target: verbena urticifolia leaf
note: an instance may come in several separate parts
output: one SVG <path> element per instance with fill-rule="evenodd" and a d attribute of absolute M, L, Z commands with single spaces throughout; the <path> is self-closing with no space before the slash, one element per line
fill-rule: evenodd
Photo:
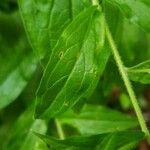
<path fill-rule="evenodd" d="M 104 138 L 102 142 L 98 144 L 97 148 L 95 149 L 98 150 L 134 150 L 138 142 L 139 142 L 144 139 L 145 136 L 143 132 L 139 131 L 123 131 L 121 132 L 115 132 L 110 134 L 105 137 Z"/>
<path fill-rule="evenodd" d="M 38 118 L 50 118 L 55 116 L 65 111 L 72 106 L 82 98 L 86 98 L 92 93 L 96 86 L 103 69 L 106 63 L 107 59 L 101 59 L 107 57 L 106 53 L 102 53 L 102 50 L 104 42 L 104 27 L 103 16 L 101 12 L 97 10 L 97 8 L 92 6 L 84 11 L 78 15 L 68 27 L 64 30 L 59 39 L 56 46 L 53 50 L 41 81 L 37 94 L 37 101 L 35 115 Z"/>
<path fill-rule="evenodd" d="M 38 137 L 45 141 L 50 147 L 56 150 L 61 150 L 59 149 L 66 150 L 70 149 L 73 150 L 132 150 L 136 144 L 137 142 L 141 141 L 144 137 L 144 133 L 143 133 L 139 131 L 134 132 L 132 131 L 125 131 L 121 132 L 116 132 L 109 134 L 99 134 L 95 135 L 79 136 L 69 137 L 64 140 L 60 140 L 50 136 L 40 135 L 42 134 L 35 133 Z"/>
<path fill-rule="evenodd" d="M 125 16 L 132 22 L 137 24 L 145 30 L 145 31 L 150 32 L 150 16 L 149 18 L 150 11 L 150 7 L 149 3 L 145 3 L 141 0 L 106 0 L 113 5 L 118 6 Z"/>
<path fill-rule="evenodd" d="M 139 82 L 145 84 L 149 84 L 150 82 L 150 60 L 143 62 L 133 67 L 127 68 L 127 72 L 129 76 L 129 77 L 131 80 Z"/>
<path fill-rule="evenodd" d="M 36 150 L 40 149 L 39 147 L 41 146 L 41 149 L 44 150 L 48 150 L 46 147 L 45 143 L 44 143 L 35 136 L 32 132 L 32 130 L 37 131 L 35 132 L 40 132 L 41 134 L 45 134 L 47 129 L 46 122 L 42 120 L 34 120 L 33 115 L 34 105 L 31 105 L 26 111 L 22 113 L 11 128 L 8 134 L 8 140 L 4 141 L 6 142 L 5 145 L 7 146 L 5 146 L 7 150 Z"/>
<path fill-rule="evenodd" d="M 34 56 L 25 36 L 25 35 L 21 22 L 19 15 L 17 12 L 8 15 L 0 12 L 0 109 L 1 109 L 7 106 L 15 100 L 20 94 L 24 89 L 31 77 L 35 71 L 37 63 L 37 61 Z"/>
<path fill-rule="evenodd" d="M 26 29 L 33 48 L 35 52 L 41 60 L 45 57 L 43 56 L 49 56 L 58 39 L 62 32 L 65 28 L 73 19 L 76 15 L 77 15 L 88 6 L 91 4 L 90 0 L 39 0 L 35 0 L 37 1 L 31 0 L 19 0 L 20 10 Z M 41 62 L 43 63 L 44 67 L 47 62 L 47 58 L 45 58 L 45 60 Z"/>
<path fill-rule="evenodd" d="M 62 115 L 58 117 L 58 118 L 61 123 L 62 124 L 66 125 L 66 124 L 71 126 L 75 128 L 79 131 L 80 134 L 98 134 L 114 132 L 119 131 L 123 131 L 123 130 L 131 128 L 136 127 L 138 126 L 138 122 L 136 118 L 132 117 L 130 117 L 117 111 L 112 110 L 107 108 L 103 106 L 89 105 L 84 105 L 84 106 L 80 113 L 73 113 L 73 111 L 68 111 Z"/>

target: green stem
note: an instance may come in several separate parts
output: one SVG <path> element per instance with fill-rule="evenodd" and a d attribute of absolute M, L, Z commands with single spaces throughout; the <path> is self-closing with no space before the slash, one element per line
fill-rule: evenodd
<path fill-rule="evenodd" d="M 126 71 L 120 56 L 115 43 L 110 32 L 108 25 L 106 25 L 106 35 L 113 53 L 114 57 L 115 60 L 118 67 L 123 80 L 128 93 L 130 98 L 135 111 L 139 122 L 142 130 L 150 140 L 150 136 L 149 131 L 146 125 L 144 118 L 142 114 L 142 112 L 140 108 L 134 92 L 132 88 L 132 85 L 128 77 L 128 75 Z"/>
<path fill-rule="evenodd" d="M 124 82 L 126 88 L 130 98 L 136 114 L 140 125 L 142 130 L 145 134 L 148 139 L 149 144 L 150 142 L 150 134 L 145 122 L 144 118 L 142 114 L 142 112 L 139 106 L 138 102 L 136 98 L 136 96 L 132 87 L 132 85 L 128 77 L 128 75 L 126 71 L 126 69 L 122 61 L 118 51 L 117 48 L 117 47 L 114 41 L 108 26 L 105 20 L 106 28 L 106 35 L 113 53 L 114 57 L 115 60 L 118 67 L 120 73 Z M 97 5 L 98 7 L 99 10 L 100 8 L 100 6 L 98 0 L 92 0 L 93 5 Z"/>
<path fill-rule="evenodd" d="M 64 133 L 62 128 L 61 124 L 58 119 L 55 119 L 55 122 L 58 134 L 61 140 L 65 139 Z"/>

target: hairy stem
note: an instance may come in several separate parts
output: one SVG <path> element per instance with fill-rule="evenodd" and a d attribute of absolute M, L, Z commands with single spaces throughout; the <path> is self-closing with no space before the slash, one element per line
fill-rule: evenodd
<path fill-rule="evenodd" d="M 61 124 L 58 119 L 55 119 L 55 122 L 58 134 L 61 140 L 65 139 L 64 133 L 62 128 Z"/>
<path fill-rule="evenodd" d="M 140 125 L 143 132 L 144 132 L 148 139 L 148 140 L 150 144 L 150 134 L 148 129 L 146 125 L 146 123 L 142 114 L 142 112 L 139 106 L 138 102 L 136 98 L 136 96 L 132 87 L 132 85 L 128 77 L 128 75 L 126 71 L 126 69 L 122 61 L 118 51 L 117 48 L 117 47 L 114 41 L 108 26 L 105 20 L 106 31 L 106 35 L 109 42 L 110 46 L 112 50 L 113 55 L 117 65 L 120 73 L 124 82 L 126 88 L 130 98 L 136 114 Z M 93 5 L 98 5 L 98 8 L 100 8 L 100 6 L 98 0 L 92 0 Z"/>
<path fill-rule="evenodd" d="M 149 131 L 146 125 L 144 118 L 142 114 L 142 112 L 140 108 L 134 92 L 132 86 L 132 85 L 128 77 L 128 75 L 126 71 L 120 56 L 115 43 L 110 32 L 108 25 L 106 25 L 106 35 L 113 53 L 114 57 L 115 60 L 118 67 L 123 80 L 128 93 L 130 98 L 135 111 L 139 122 L 142 130 L 146 135 L 148 138 L 149 140 L 150 138 L 150 136 Z"/>

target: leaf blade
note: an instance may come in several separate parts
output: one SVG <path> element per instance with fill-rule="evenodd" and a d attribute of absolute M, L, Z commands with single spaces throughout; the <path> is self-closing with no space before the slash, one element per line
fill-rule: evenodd
<path fill-rule="evenodd" d="M 148 61 L 145 61 L 133 67 L 127 68 L 125 69 L 127 69 L 127 73 L 128 73 L 130 79 L 134 81 L 139 82 L 143 84 L 149 84 L 150 82 L 150 60 L 146 60 Z"/>
<path fill-rule="evenodd" d="M 27 40 L 25 37 L 24 30 L 23 30 L 20 18 L 18 12 L 16 12 L 9 15 L 0 13 L 0 65 L 0 109 L 4 108 L 5 107 L 15 100 L 20 94 L 23 90 L 32 76 L 36 69 L 37 63 L 37 61 L 34 56 L 29 45 L 28 46 Z"/>
<path fill-rule="evenodd" d="M 138 131 L 137 132 L 133 132 L 125 131 L 123 132 L 118 132 L 110 134 L 101 134 L 85 136 L 80 136 L 68 137 L 68 138 L 64 140 L 60 140 L 53 137 L 42 135 L 35 132 L 36 135 L 43 140 L 50 146 L 53 148 L 57 149 L 55 150 L 61 149 L 65 150 L 69 149 L 74 150 L 101 150 L 99 149 L 106 150 L 113 150 L 120 149 L 126 145 L 127 145 L 134 142 L 135 143 L 143 139 L 144 138 L 144 134 L 143 133 Z M 122 140 L 120 144 L 120 139 Z M 113 139 L 112 137 L 113 135 Z"/>
<path fill-rule="evenodd" d="M 62 32 L 66 27 L 80 11 L 84 10 L 86 7 L 91 5 L 91 2 L 88 0 L 84 1 L 74 0 L 54 0 L 46 1 L 48 0 L 41 1 L 39 0 L 35 2 L 34 0 L 29 1 L 23 0 L 19 0 L 20 12 L 21 12 L 22 18 L 30 40 L 34 50 L 40 60 L 45 58 L 44 57 L 50 54 L 58 39 Z M 45 65 L 49 56 L 46 60 L 42 61 L 42 65 L 46 66 Z"/>
<path fill-rule="evenodd" d="M 100 75 L 106 63 L 104 62 L 98 62 L 102 59 L 99 58 L 108 57 L 105 53 L 101 53 L 104 41 L 103 36 L 104 32 L 103 27 L 103 17 L 100 12 L 99 13 L 95 7 L 91 7 L 84 11 L 65 29 L 51 55 L 50 59 L 43 76 L 37 93 L 37 97 L 36 114 L 37 116 L 46 118 L 55 116 L 69 108 L 73 106 L 81 97 L 85 97 L 91 93 L 95 88 L 97 84 Z M 95 30 L 99 30 L 98 34 Z M 107 62 L 107 58 L 103 60 Z M 78 27 L 79 22 L 83 22 L 79 25 Z M 72 29 L 74 31 L 72 34 Z M 87 26 L 89 23 L 89 27 Z M 99 39 L 99 35 L 101 36 Z"/>
<path fill-rule="evenodd" d="M 24 150 L 28 149 L 29 150 L 38 149 L 38 146 L 43 144 L 43 149 L 45 144 L 39 140 L 34 134 L 33 136 L 32 130 L 39 132 L 42 134 L 45 134 L 47 129 L 46 122 L 42 120 L 34 120 L 32 116 L 33 114 L 33 106 L 34 106 L 33 104 L 22 113 L 13 125 L 10 130 L 10 135 L 9 133 L 8 139 L 5 144 L 6 145 L 6 149 L 13 150 L 17 149 Z M 43 150 L 47 150 L 45 145 L 45 149 Z"/>
<path fill-rule="evenodd" d="M 65 125 L 69 125 L 75 128 L 79 131 L 80 134 L 99 134 L 108 133 L 112 132 L 121 131 L 138 126 L 138 121 L 136 118 L 127 116 L 127 115 L 121 113 L 107 108 L 102 106 L 90 105 L 85 105 L 79 114 L 73 113 L 72 111 L 67 112 L 59 117 L 58 118 L 61 123 Z"/>
<path fill-rule="evenodd" d="M 150 32 L 150 21 L 149 17 L 150 11 L 150 6 L 145 4 L 144 2 L 137 0 L 138 1 L 132 0 L 106 0 L 109 2 L 113 5 L 117 5 L 127 18 L 132 22 L 137 24 L 141 27 L 148 32 Z"/>

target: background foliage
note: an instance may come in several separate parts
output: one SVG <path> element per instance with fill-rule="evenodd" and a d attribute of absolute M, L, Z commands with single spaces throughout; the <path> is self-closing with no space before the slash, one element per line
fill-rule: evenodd
<path fill-rule="evenodd" d="M 100 8 L 94 7 L 91 0 L 27 0 L 1 0 L 0 3 L 0 150 L 46 150 L 50 149 L 59 150 L 117 150 L 128 150 L 137 148 L 140 149 L 149 149 L 144 133 L 140 131 L 140 127 L 136 117 L 129 97 L 113 57 L 105 31 L 106 22 L 109 28 L 125 66 L 125 70 L 131 81 L 148 127 L 150 126 L 150 36 L 150 4 L 149 0 L 99 0 Z"/>

